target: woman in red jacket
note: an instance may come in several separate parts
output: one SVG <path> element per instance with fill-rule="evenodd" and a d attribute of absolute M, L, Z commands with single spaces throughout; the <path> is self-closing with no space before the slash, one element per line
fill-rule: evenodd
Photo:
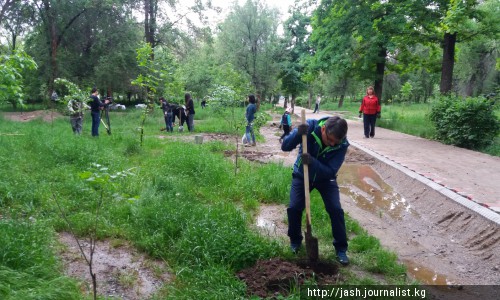
<path fill-rule="evenodd" d="M 380 118 L 380 114 L 381 108 L 379 101 L 377 97 L 374 93 L 374 90 L 372 86 L 367 87 L 367 95 L 363 99 L 361 105 L 359 109 L 359 116 L 361 119 L 361 114 L 363 114 L 364 134 L 365 138 L 369 138 L 369 137 L 373 138 L 375 134 L 375 128 L 376 118 Z"/>

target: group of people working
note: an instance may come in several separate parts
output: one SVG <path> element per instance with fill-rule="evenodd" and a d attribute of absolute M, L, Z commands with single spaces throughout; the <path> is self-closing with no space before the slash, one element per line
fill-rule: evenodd
<path fill-rule="evenodd" d="M 181 106 L 181 105 L 170 103 L 163 97 L 159 98 L 161 108 L 163 112 L 166 126 L 165 130 L 168 132 L 173 132 L 173 124 L 175 124 L 175 117 L 179 118 L 179 131 L 183 131 L 183 127 L 185 122 L 187 122 L 188 130 L 190 132 L 194 131 L 194 116 L 195 114 L 194 103 L 189 93 L 186 93 L 184 99 L 185 97 L 185 104 Z"/>
<path fill-rule="evenodd" d="M 106 106 L 111 103 L 110 97 L 106 97 L 103 101 L 99 97 L 99 93 L 97 88 L 93 88 L 91 92 L 89 105 L 82 101 L 81 100 L 73 99 L 68 102 L 67 107 L 70 117 L 70 122 L 73 132 L 78 135 L 82 133 L 84 110 L 91 110 L 92 125 L 91 128 L 91 135 L 95 137 L 99 136 L 99 128 L 101 120 L 101 115 Z M 164 114 L 165 122 L 167 131 L 173 131 L 173 125 L 177 116 L 180 121 L 180 130 L 181 132 L 185 122 L 187 122 L 188 129 L 190 132 L 194 131 L 194 115 L 195 113 L 194 104 L 190 94 L 186 92 L 185 97 L 185 105 L 180 105 L 167 102 L 164 97 L 160 97 L 160 104 Z"/>

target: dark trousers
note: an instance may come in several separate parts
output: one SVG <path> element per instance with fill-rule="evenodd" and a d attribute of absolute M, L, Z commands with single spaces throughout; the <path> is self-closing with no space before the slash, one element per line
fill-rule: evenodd
<path fill-rule="evenodd" d="M 98 136 L 99 134 L 100 116 L 100 111 L 91 111 L 92 123 L 92 128 L 91 130 L 92 136 Z"/>
<path fill-rule="evenodd" d="M 319 112 L 319 104 L 316 103 L 315 105 L 315 109 L 314 109 L 313 113 Z"/>
<path fill-rule="evenodd" d="M 374 137 L 375 133 L 376 114 L 363 114 L 364 133 L 365 137 Z"/>
<path fill-rule="evenodd" d="M 166 127 L 166 131 L 169 132 L 173 132 L 173 114 L 171 113 L 166 113 L 164 117 L 165 119 Z"/>
<path fill-rule="evenodd" d="M 280 138 L 281 140 L 286 136 L 290 134 L 290 126 L 288 125 L 282 125 L 283 127 L 284 132 L 282 136 Z"/>
<path fill-rule="evenodd" d="M 189 114 L 187 117 L 187 124 L 189 132 L 195 131 L 194 130 L 194 114 Z"/>
<path fill-rule="evenodd" d="M 348 246 L 347 239 L 344 215 L 344 212 L 341 206 L 339 189 L 336 180 L 332 180 L 310 185 L 310 190 L 317 189 L 319 192 L 323 200 L 325 208 L 330 217 L 333 240 L 333 245 L 336 251 L 347 251 Z M 303 179 L 294 177 L 292 180 L 290 195 L 290 203 L 287 210 L 289 227 L 288 228 L 288 235 L 292 244 L 300 244 L 303 238 L 301 231 L 302 214 L 305 207 L 305 201 L 304 184 Z"/>

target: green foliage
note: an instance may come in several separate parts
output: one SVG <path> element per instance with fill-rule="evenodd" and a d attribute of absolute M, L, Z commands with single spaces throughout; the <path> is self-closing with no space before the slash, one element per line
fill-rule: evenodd
<path fill-rule="evenodd" d="M 0 103 L 5 102 L 11 103 L 15 108 L 17 104 L 22 105 L 24 96 L 23 91 L 23 73 L 27 71 L 36 69 L 37 65 L 34 60 L 23 51 L 17 50 L 11 55 L 4 55 L 0 56 Z"/>
<path fill-rule="evenodd" d="M 435 103 L 430 114 L 430 119 L 433 123 L 436 129 L 436 138 L 445 143 L 454 145 L 470 149 L 481 149 L 491 144 L 500 131 L 499 119 L 495 116 L 491 102 L 483 98 L 475 98 L 457 99 L 450 97 L 440 97 Z"/>
<path fill-rule="evenodd" d="M 77 85 L 73 83 L 68 80 L 61 78 L 56 78 L 54 81 L 55 90 L 63 91 L 62 97 L 58 97 L 57 101 L 67 105 L 69 101 L 74 100 L 78 101 L 82 103 L 85 103 L 89 101 L 89 97 L 87 93 L 82 91 Z M 69 112 L 65 108 L 64 113 L 66 114 Z"/>
<path fill-rule="evenodd" d="M 146 103 L 147 107 L 143 110 L 141 121 L 138 129 L 140 137 L 140 146 L 143 146 L 144 134 L 144 128 L 148 114 L 153 110 L 154 100 L 154 96 L 162 82 L 168 81 L 168 75 L 163 68 L 169 63 L 171 57 L 167 55 L 164 59 L 155 60 L 153 49 L 149 43 L 144 43 L 141 47 L 137 49 L 137 63 L 141 71 L 137 78 L 131 83 L 138 86 L 146 92 Z"/>
<path fill-rule="evenodd" d="M 224 86 L 216 86 L 207 99 L 207 103 L 209 107 L 213 112 L 221 117 L 227 122 L 233 133 L 238 132 L 245 124 L 244 114 L 240 114 L 241 109 L 237 109 L 244 103 L 241 99 L 244 99 L 244 95 L 237 93 L 232 87 Z"/>
<path fill-rule="evenodd" d="M 408 101 L 410 100 L 410 96 L 412 92 L 413 88 L 412 84 L 410 82 L 406 82 L 401 88 L 400 92 L 403 99 L 403 100 Z"/>

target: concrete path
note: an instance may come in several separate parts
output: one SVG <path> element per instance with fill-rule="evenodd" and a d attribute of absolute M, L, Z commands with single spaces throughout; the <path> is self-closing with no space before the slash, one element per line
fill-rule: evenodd
<path fill-rule="evenodd" d="M 375 138 L 365 139 L 363 132 L 363 123 L 361 119 L 347 120 L 349 125 L 348 138 L 352 146 L 356 147 L 402 171 L 408 175 L 423 182 L 463 205 L 500 224 L 500 158 L 460 148 L 378 127 L 376 127 Z M 317 119 L 328 116 L 334 115 L 334 113 L 324 112 L 313 114 L 313 110 L 306 109 L 306 119 Z M 295 106 L 294 114 L 300 117 L 301 107 Z"/>

